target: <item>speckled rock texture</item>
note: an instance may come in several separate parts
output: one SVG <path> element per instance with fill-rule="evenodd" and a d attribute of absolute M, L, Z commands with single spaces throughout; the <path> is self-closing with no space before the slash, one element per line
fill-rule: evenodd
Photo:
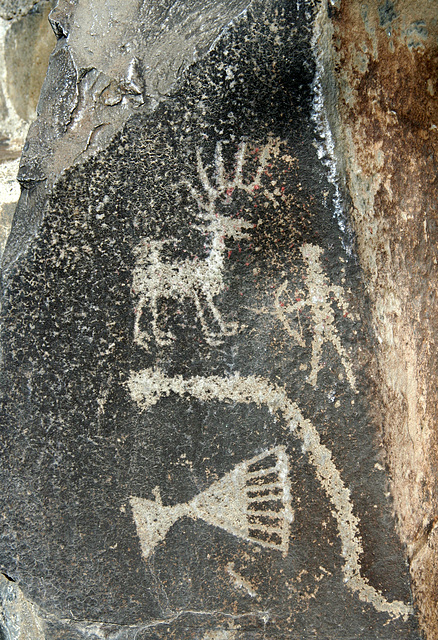
<path fill-rule="evenodd" d="M 53 180 L 44 197 L 23 203 L 5 253 L 2 298 L 1 520 L 0 555 L 4 635 L 16 639 L 26 623 L 45 640 L 115 639 L 120 640 L 256 640 L 269 639 L 419 640 L 406 556 L 396 528 L 376 398 L 373 316 L 347 214 L 324 98 L 324 66 L 317 44 L 320 25 L 328 19 L 324 5 L 276 0 L 234 5 L 225 25 L 222 2 L 206 3 L 215 37 L 204 36 L 198 4 L 168 3 L 168 12 L 156 14 L 146 1 L 142 6 L 155 41 L 174 42 L 166 34 L 176 19 L 186 26 L 185 42 L 200 44 L 195 62 L 183 64 L 157 95 L 143 62 L 141 99 L 112 140 L 57 177 L 50 159 L 65 131 L 47 141 L 45 160 L 29 173 L 30 184 Z M 59 68 L 52 67 L 46 83 L 66 88 L 58 112 L 66 116 L 77 82 L 66 34 L 79 15 L 57 9 Z M 50 122 L 47 110 L 30 135 L 33 145 Z M 49 108 L 53 95 L 47 90 L 42 103 Z M 161 58 L 163 78 L 171 67 Z"/>
<path fill-rule="evenodd" d="M 2 0 L 0 4 L 0 17 L 4 19 L 9 20 L 15 19 L 27 14 L 38 2 L 38 0 Z"/>
<path fill-rule="evenodd" d="M 334 2 L 329 15 L 322 16 L 319 27 L 320 47 L 325 57 L 326 87 L 337 88 L 338 93 L 332 103 L 326 90 L 328 110 L 337 143 L 337 152 L 344 168 L 346 188 L 351 198 L 351 217 L 357 240 L 357 248 L 369 297 L 373 331 L 376 336 L 376 369 L 373 375 L 379 386 L 376 409 L 382 423 L 400 534 L 408 550 L 415 593 L 422 627 L 429 639 L 438 639 L 438 545 L 437 530 L 438 513 L 437 368 L 438 311 L 437 306 L 437 252 L 438 52 L 438 19 L 436 2 L 387 1 L 383 2 Z"/>

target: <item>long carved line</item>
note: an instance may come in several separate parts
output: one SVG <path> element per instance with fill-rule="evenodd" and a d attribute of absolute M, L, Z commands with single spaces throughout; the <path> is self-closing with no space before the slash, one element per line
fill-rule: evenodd
<path fill-rule="evenodd" d="M 358 528 L 358 520 L 354 513 L 349 491 L 344 484 L 339 471 L 333 461 L 331 451 L 321 443 L 319 435 L 314 425 L 302 415 L 297 405 L 288 398 L 284 389 L 261 377 L 256 376 L 223 378 L 218 376 L 183 378 L 182 376 L 168 377 L 159 369 L 146 369 L 137 373 L 132 372 L 128 384 L 133 399 L 144 409 L 151 407 L 164 397 L 174 393 L 182 397 L 188 395 L 203 401 L 217 400 L 225 402 L 254 403 L 267 406 L 272 413 L 282 412 L 291 432 L 302 440 L 303 451 L 308 453 L 322 487 L 335 509 L 335 514 L 342 546 L 344 582 L 351 591 L 356 593 L 361 600 L 370 604 L 378 611 L 387 613 L 395 618 L 402 616 L 405 618 L 413 613 L 413 607 L 398 600 L 390 602 L 360 574 L 360 555 L 363 551 Z"/>

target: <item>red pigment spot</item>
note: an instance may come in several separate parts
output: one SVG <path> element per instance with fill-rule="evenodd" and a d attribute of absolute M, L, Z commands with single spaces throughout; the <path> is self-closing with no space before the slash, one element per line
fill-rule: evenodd
<path fill-rule="evenodd" d="M 249 266 L 249 263 L 247 262 L 246 261 L 245 266 Z"/>
<path fill-rule="evenodd" d="M 228 188 L 226 191 L 226 195 L 229 196 L 231 196 L 234 190 L 234 188 Z"/>
<path fill-rule="evenodd" d="M 228 258 L 230 258 L 232 253 L 232 250 L 229 250 L 228 253 Z"/>
<path fill-rule="evenodd" d="M 283 185 L 281 188 L 282 193 L 283 192 L 285 191 L 285 187 Z"/>
<path fill-rule="evenodd" d="M 297 297 L 296 296 L 296 301 L 301 301 L 301 298 Z"/>
<path fill-rule="evenodd" d="M 343 315 L 344 318 L 348 316 L 348 314 L 346 311 Z"/>
<path fill-rule="evenodd" d="M 285 306 L 283 302 L 280 302 L 280 306 L 283 307 Z"/>
<path fill-rule="evenodd" d="M 241 252 L 241 248 L 239 243 L 238 247 L 238 251 Z"/>
<path fill-rule="evenodd" d="M 258 190 L 260 187 L 260 185 L 256 184 L 255 184 L 253 188 L 253 190 Z"/>

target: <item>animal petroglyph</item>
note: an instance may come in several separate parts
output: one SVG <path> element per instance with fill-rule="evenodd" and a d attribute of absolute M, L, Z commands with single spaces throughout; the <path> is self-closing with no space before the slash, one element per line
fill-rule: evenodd
<path fill-rule="evenodd" d="M 141 317 L 145 309 L 149 309 L 152 316 L 152 332 L 158 345 L 163 346 L 170 344 L 175 338 L 171 331 L 160 329 L 159 300 L 172 299 L 181 302 L 186 299 L 193 301 L 205 340 L 211 345 L 219 344 L 224 336 L 233 335 L 238 331 L 238 323 L 226 323 L 214 300 L 225 288 L 223 276 L 226 247 L 226 239 L 241 240 L 249 237 L 247 231 L 254 225 L 242 218 L 227 216 L 221 211 L 232 202 L 233 194 L 241 190 L 252 198 L 260 185 L 263 173 L 271 155 L 277 152 L 279 140 L 270 140 L 261 150 L 255 175 L 249 182 L 244 182 L 243 172 L 247 145 L 243 140 L 238 145 L 232 177 L 227 176 L 224 164 L 221 141 L 216 144 L 214 156 L 214 180 L 210 179 L 202 159 L 201 150 L 197 149 L 197 172 L 203 193 L 190 184 L 185 184 L 198 206 L 200 225 L 193 227 L 195 231 L 207 233 L 209 237 L 210 249 L 206 259 L 192 258 L 174 261 L 164 258 L 163 246 L 174 241 L 143 238 L 135 250 L 136 264 L 133 274 L 133 290 L 139 296 L 135 311 L 134 340 L 146 350 L 151 337 L 141 326 Z M 212 318 L 208 322 L 206 314 Z"/>
<path fill-rule="evenodd" d="M 278 550 L 287 555 L 289 543 L 289 528 L 293 518 L 291 503 L 290 483 L 288 475 L 288 460 L 284 447 L 276 447 L 239 464 L 222 478 L 187 503 L 168 507 L 162 504 L 158 487 L 155 488 L 155 501 L 132 497 L 130 501 L 144 557 L 148 558 L 158 543 L 164 539 L 171 526 L 179 519 L 185 516 L 195 519 L 200 519 L 214 526 L 219 527 L 236 536 L 264 547 Z"/>
<path fill-rule="evenodd" d="M 306 281 L 307 295 L 293 302 L 285 302 L 281 300 L 286 296 L 288 281 L 284 281 L 276 293 L 274 304 L 276 315 L 289 335 L 303 347 L 307 346 L 301 333 L 291 327 L 288 316 L 296 314 L 299 321 L 299 313 L 306 307 L 310 307 L 313 333 L 312 344 L 311 369 L 307 382 L 316 387 L 318 374 L 322 367 L 322 348 L 325 343 L 331 343 L 337 352 L 344 368 L 347 379 L 353 390 L 356 390 L 356 382 L 347 352 L 343 346 L 336 330 L 334 312 L 332 306 L 333 299 L 344 312 L 350 311 L 348 305 L 344 298 L 344 291 L 342 287 L 330 284 L 321 266 L 320 259 L 323 249 L 319 246 L 305 243 L 300 249 L 306 265 Z"/>
<path fill-rule="evenodd" d="M 363 551 L 358 526 L 359 522 L 353 511 L 353 506 L 349 492 L 333 460 L 331 452 L 321 441 L 317 430 L 310 420 L 304 418 L 298 406 L 288 398 L 285 389 L 259 376 L 242 377 L 238 375 L 231 377 L 210 376 L 206 377 L 197 376 L 185 379 L 181 376 L 168 377 L 160 369 L 147 369 L 131 374 L 128 385 L 132 397 L 144 411 L 155 405 L 162 398 L 174 394 L 207 402 L 214 400 L 218 401 L 262 405 L 266 406 L 272 413 L 280 413 L 288 426 L 290 433 L 301 440 L 303 451 L 308 453 L 309 460 L 322 487 L 334 508 L 333 514 L 336 520 L 342 548 L 344 581 L 347 587 L 363 601 L 373 605 L 377 611 L 385 612 L 394 617 L 406 617 L 414 612 L 412 606 L 399 601 L 390 602 L 361 575 L 360 555 Z M 155 503 L 149 500 L 150 506 Z"/>

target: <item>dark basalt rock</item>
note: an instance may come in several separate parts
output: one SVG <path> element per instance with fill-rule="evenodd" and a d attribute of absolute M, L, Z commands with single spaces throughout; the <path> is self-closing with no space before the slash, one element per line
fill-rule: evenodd
<path fill-rule="evenodd" d="M 277 1 L 255 3 L 228 28 L 205 58 L 191 67 L 178 88 L 151 113 L 139 111 L 106 149 L 59 179 L 31 246 L 8 270 L 4 278 L 1 465 L 3 530 L 0 542 L 1 568 L 39 608 L 49 639 L 94 637 L 151 639 L 362 638 L 419 638 L 412 609 L 407 567 L 395 528 L 367 369 L 373 346 L 367 328 L 367 305 L 350 238 L 335 218 L 337 187 L 332 183 L 314 110 L 315 65 L 311 45 L 314 5 Z"/>

